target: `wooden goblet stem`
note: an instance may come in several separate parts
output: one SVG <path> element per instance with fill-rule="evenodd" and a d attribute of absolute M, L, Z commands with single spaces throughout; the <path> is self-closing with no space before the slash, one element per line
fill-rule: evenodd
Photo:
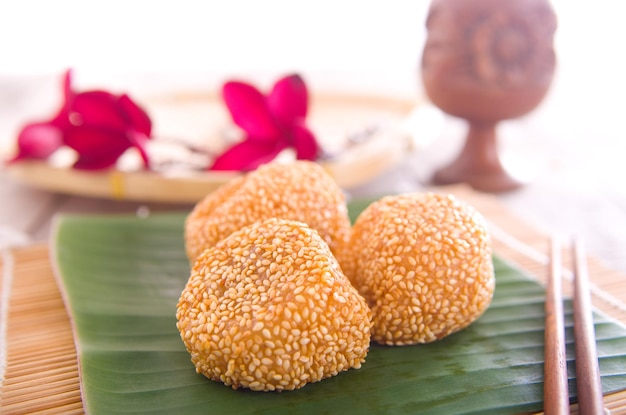
<path fill-rule="evenodd" d="M 469 121 L 469 131 L 462 150 L 455 160 L 448 165 L 436 171 L 432 179 L 433 184 L 444 185 L 459 183 L 467 183 L 477 190 L 494 193 L 509 191 L 519 187 L 523 184 L 511 176 L 505 169 L 500 160 L 497 147 L 496 122 L 473 122 Z"/>

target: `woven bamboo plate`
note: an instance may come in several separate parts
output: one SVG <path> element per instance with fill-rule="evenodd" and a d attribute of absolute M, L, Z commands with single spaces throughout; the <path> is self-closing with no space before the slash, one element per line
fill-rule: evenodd
<path fill-rule="evenodd" d="M 342 188 L 351 188 L 367 182 L 398 163 L 408 151 L 424 142 L 424 137 L 415 137 L 410 124 L 425 105 L 420 99 L 406 99 L 372 96 L 329 94 L 318 94 L 311 97 L 311 107 L 307 122 L 330 157 L 321 162 Z M 31 161 L 11 164 L 6 171 L 17 180 L 39 189 L 74 195 L 136 201 L 174 203 L 193 203 L 239 174 L 238 172 L 212 172 L 178 168 L 154 171 L 120 168 L 101 172 L 79 171 L 66 166 L 46 162 Z M 182 143 L 198 146 L 216 154 L 224 147 L 224 137 L 234 132 L 223 102 L 217 96 L 208 94 L 186 94 L 147 99 L 145 105 L 154 122 L 155 142 Z M 348 137 L 353 137 L 353 144 L 347 145 Z M 359 135 L 367 135 L 368 139 L 360 140 Z M 160 152 L 168 152 L 166 145 Z"/>

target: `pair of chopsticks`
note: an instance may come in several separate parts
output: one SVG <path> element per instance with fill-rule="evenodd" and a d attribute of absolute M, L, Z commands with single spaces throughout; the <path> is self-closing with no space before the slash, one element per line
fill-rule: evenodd
<path fill-rule="evenodd" d="M 573 300 L 576 382 L 578 402 L 578 411 L 580 415 L 603 414 L 603 400 L 596 348 L 586 256 L 581 241 L 576 239 L 573 246 L 573 254 L 574 296 Z M 546 302 L 544 392 L 544 410 L 546 415 L 553 415 L 569 414 L 569 397 L 566 358 L 562 287 L 563 270 L 562 265 L 561 244 L 559 238 L 552 238 L 550 249 L 549 276 L 546 288 Z"/>

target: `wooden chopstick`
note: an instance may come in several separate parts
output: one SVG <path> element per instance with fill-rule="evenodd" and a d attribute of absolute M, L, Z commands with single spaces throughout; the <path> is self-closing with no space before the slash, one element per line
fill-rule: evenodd
<path fill-rule="evenodd" d="M 575 238 L 573 250 L 574 297 L 573 301 L 574 315 L 574 332 L 576 367 L 576 380 L 578 403 L 578 413 L 582 415 L 600 415 L 604 413 L 601 383 L 597 355 L 586 257 L 581 240 Z M 569 394 L 568 390 L 562 289 L 562 275 L 563 275 L 560 240 L 555 237 L 551 240 L 548 282 L 546 286 L 545 354 L 544 380 L 544 410 L 547 415 L 569 415 Z"/>
<path fill-rule="evenodd" d="M 582 241 L 578 237 L 574 243 L 573 253 L 574 259 L 574 330 L 576 365 L 576 379 L 579 414 L 604 414 L 601 382 L 597 354 L 590 293 L 588 269 Z"/>
<path fill-rule="evenodd" d="M 545 313 L 546 311 L 544 342 L 544 412 L 549 415 L 564 415 L 569 414 L 569 397 L 566 358 L 564 320 L 562 290 L 562 266 L 560 241 L 556 238 L 552 238 L 550 246 L 550 253 L 549 272 L 546 289 Z"/>

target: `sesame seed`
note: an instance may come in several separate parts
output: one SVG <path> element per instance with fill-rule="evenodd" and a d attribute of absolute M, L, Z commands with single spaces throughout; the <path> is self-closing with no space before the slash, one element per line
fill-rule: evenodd
<path fill-rule="evenodd" d="M 252 330 L 255 331 L 259 331 L 263 330 L 264 326 L 263 322 L 258 322 L 253 326 Z"/>

